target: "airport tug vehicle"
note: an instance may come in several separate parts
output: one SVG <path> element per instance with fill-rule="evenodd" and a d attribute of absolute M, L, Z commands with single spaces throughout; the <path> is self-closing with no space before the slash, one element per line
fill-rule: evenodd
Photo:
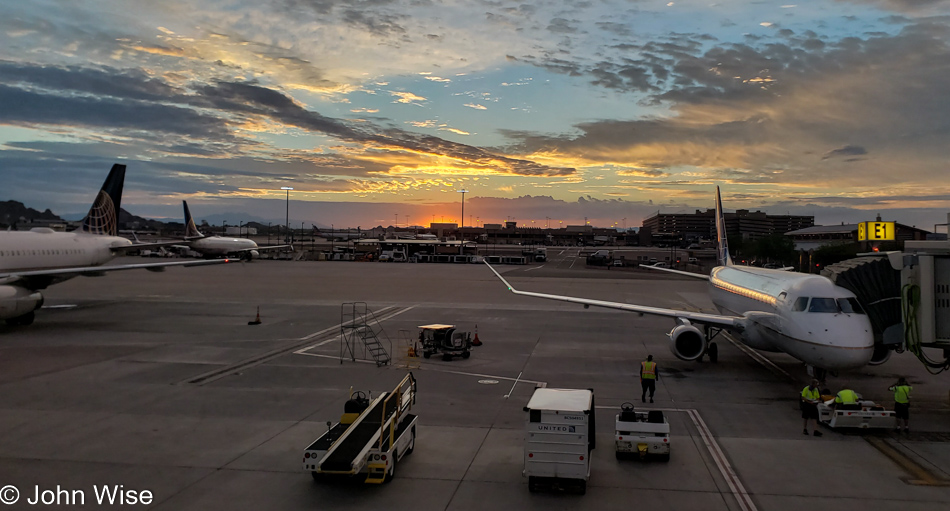
<path fill-rule="evenodd" d="M 575 491 L 581 495 L 585 494 L 590 474 L 590 456 L 595 447 L 595 411 L 593 390 L 585 390 L 538 388 L 524 408 L 526 413 L 524 465 L 523 475 L 527 477 L 529 492 L 536 492 L 543 488 Z"/>
<path fill-rule="evenodd" d="M 315 481 L 330 475 L 347 476 L 365 475 L 365 483 L 388 483 L 394 477 L 397 462 L 413 451 L 416 433 L 416 415 L 408 413 L 415 401 L 416 380 L 410 372 L 391 392 L 384 392 L 374 399 L 360 391 L 352 392 L 344 407 L 344 413 L 337 424 L 327 423 L 329 429 L 306 448 L 303 455 L 304 470 L 310 471 Z"/>
<path fill-rule="evenodd" d="M 626 402 L 621 405 L 621 412 L 615 416 L 616 425 L 615 436 L 617 459 L 629 459 L 633 458 L 644 459 L 649 457 L 663 461 L 669 461 L 671 449 L 669 431 L 669 423 L 661 410 L 635 411 L 633 404 Z"/>
<path fill-rule="evenodd" d="M 833 429 L 874 429 L 881 428 L 894 429 L 898 425 L 895 410 L 888 410 L 883 406 L 869 400 L 859 399 L 857 405 L 842 405 L 834 406 L 835 396 L 822 395 L 823 402 L 818 402 L 819 422 Z"/>
<path fill-rule="evenodd" d="M 471 356 L 472 338 L 470 332 L 457 332 L 455 325 L 431 324 L 420 326 L 419 340 L 423 357 L 428 359 L 434 354 L 441 353 L 443 360 L 450 361 L 457 356 L 467 359 Z"/>

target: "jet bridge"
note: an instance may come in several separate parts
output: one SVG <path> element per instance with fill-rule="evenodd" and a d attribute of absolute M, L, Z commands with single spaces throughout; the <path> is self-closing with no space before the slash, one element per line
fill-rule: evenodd
<path fill-rule="evenodd" d="M 876 346 L 872 364 L 884 363 L 893 349 L 899 353 L 906 349 L 915 355 L 934 374 L 950 369 L 950 241 L 906 241 L 904 252 L 871 253 L 826 267 L 821 273 L 840 286 L 852 291 L 865 308 L 874 331 Z"/>

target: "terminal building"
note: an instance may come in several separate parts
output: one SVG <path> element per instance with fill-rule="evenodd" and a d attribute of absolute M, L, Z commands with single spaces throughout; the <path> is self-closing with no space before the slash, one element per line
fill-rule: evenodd
<path fill-rule="evenodd" d="M 786 236 L 792 238 L 796 250 L 803 251 L 814 250 L 826 246 L 859 243 L 859 224 L 845 224 L 840 225 L 816 226 L 785 232 Z M 895 222 L 895 232 L 894 241 L 901 242 L 927 240 L 931 233 L 925 230 Z"/>

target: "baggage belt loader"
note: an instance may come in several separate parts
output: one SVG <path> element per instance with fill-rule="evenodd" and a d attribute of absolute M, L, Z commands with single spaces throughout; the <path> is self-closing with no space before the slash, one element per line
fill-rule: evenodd
<path fill-rule="evenodd" d="M 374 399 L 367 398 L 361 391 L 353 392 L 345 405 L 341 420 L 335 424 L 328 422 L 329 430 L 314 441 L 305 449 L 303 457 L 303 468 L 311 473 L 315 481 L 329 475 L 350 476 L 365 474 L 365 482 L 374 484 L 387 483 L 394 477 L 397 462 L 414 450 L 417 416 L 409 412 L 415 401 L 416 380 L 410 372 L 391 392 L 385 392 Z"/>

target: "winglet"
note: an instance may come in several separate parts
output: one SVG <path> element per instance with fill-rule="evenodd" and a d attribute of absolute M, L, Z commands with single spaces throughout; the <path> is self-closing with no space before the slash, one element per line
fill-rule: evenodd
<path fill-rule="evenodd" d="M 81 231 L 92 234 L 116 236 L 118 231 L 117 227 L 126 166 L 121 164 L 114 164 L 89 211 L 82 221 Z"/>
<path fill-rule="evenodd" d="M 183 200 L 183 204 L 185 224 L 185 238 L 199 238 L 203 236 L 201 234 L 198 230 L 188 207 L 187 202 Z"/>
<path fill-rule="evenodd" d="M 720 190 L 717 185 L 716 194 L 716 210 L 715 214 L 717 241 L 718 259 L 718 264 L 722 266 L 732 266 L 733 264 L 728 247 L 726 226 L 725 224 Z"/>

